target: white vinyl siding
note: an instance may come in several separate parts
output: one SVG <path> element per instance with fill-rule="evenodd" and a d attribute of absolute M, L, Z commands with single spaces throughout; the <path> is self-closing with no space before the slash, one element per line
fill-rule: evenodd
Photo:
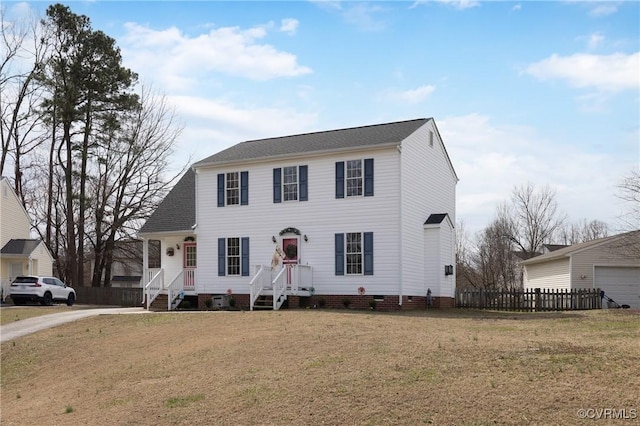
<path fill-rule="evenodd" d="M 457 181 L 440 140 L 435 136 L 433 147 L 429 145 L 430 131 L 436 133 L 431 120 L 402 142 L 400 158 L 402 173 L 396 185 L 401 195 L 401 228 L 402 254 L 401 277 L 404 295 L 425 295 L 429 285 L 425 279 L 425 256 L 438 259 L 438 264 L 433 263 L 434 271 L 427 271 L 429 277 L 434 277 L 440 284 L 439 275 L 444 273 L 444 264 L 455 264 L 455 255 L 447 249 L 446 259 L 442 257 L 442 253 L 439 247 L 434 246 L 431 253 L 425 253 L 425 240 L 424 223 L 430 214 L 448 213 L 451 223 L 455 224 L 455 188 Z M 441 294 L 432 289 L 433 297 L 449 297 L 454 294 L 453 279 L 449 287 L 438 290 Z M 454 236 L 455 229 L 449 231 Z"/>
<path fill-rule="evenodd" d="M 527 265 L 524 278 L 524 289 L 534 289 L 538 288 L 545 289 L 570 289 L 570 283 L 569 279 L 570 273 L 569 265 L 570 267 L 569 257 L 555 260 L 538 264 Z"/>
<path fill-rule="evenodd" d="M 217 174 L 239 169 L 237 165 L 214 169 L 200 168 L 197 172 L 198 274 L 197 291 L 201 293 L 223 294 L 229 287 L 236 294 L 248 293 L 248 281 L 246 277 L 219 277 L 217 267 L 217 238 L 240 234 L 251 239 L 250 265 L 270 265 L 275 246 L 271 237 L 281 240 L 280 231 L 292 227 L 308 237 L 308 241 L 300 240 L 299 253 L 300 264 L 313 267 L 313 280 L 316 294 L 357 294 L 358 287 L 364 286 L 368 294 L 398 294 L 399 258 L 399 235 L 398 151 L 394 147 L 335 155 L 322 155 L 304 158 L 304 164 L 308 165 L 308 201 L 297 203 L 273 203 L 273 169 L 283 167 L 282 162 L 274 161 L 243 165 L 242 169 L 248 169 L 251 177 L 251 204 L 241 209 L 217 209 L 215 194 Z M 375 236 L 374 257 L 374 275 L 348 275 L 335 277 L 335 234 L 353 232 L 357 230 L 373 232 Z M 375 197 L 353 197 L 348 200 L 335 198 L 335 162 L 355 158 L 375 158 Z"/>
<path fill-rule="evenodd" d="M 7 178 L 2 178 L 0 184 L 2 187 L 0 203 L 0 247 L 4 246 L 10 239 L 30 239 L 30 220 L 28 215 L 15 193 L 10 186 Z"/>

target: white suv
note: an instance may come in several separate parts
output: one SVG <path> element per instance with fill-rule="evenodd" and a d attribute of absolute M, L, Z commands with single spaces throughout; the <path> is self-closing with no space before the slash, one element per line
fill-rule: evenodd
<path fill-rule="evenodd" d="M 22 305 L 29 301 L 38 301 L 43 305 L 52 305 L 54 301 L 64 301 L 69 307 L 74 304 L 76 297 L 75 290 L 67 285 L 57 278 L 53 277 L 23 276 L 19 276 L 13 282 L 10 287 L 10 295 L 15 305 Z"/>

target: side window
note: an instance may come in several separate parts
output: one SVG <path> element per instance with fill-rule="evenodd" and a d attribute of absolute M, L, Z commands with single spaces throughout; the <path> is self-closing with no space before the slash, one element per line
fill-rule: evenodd
<path fill-rule="evenodd" d="M 249 179 L 249 171 L 243 171 L 241 172 L 235 172 L 219 173 L 217 176 L 217 207 L 223 207 L 233 205 L 248 205 Z"/>
<path fill-rule="evenodd" d="M 273 168 L 273 202 L 278 203 L 290 201 L 308 201 L 308 165 L 302 165 L 300 166 L 289 166 L 281 168 Z"/>
<path fill-rule="evenodd" d="M 371 158 L 362 160 L 360 159 L 336 162 L 335 179 L 336 185 L 335 198 L 355 197 L 360 196 L 374 196 L 374 160 Z"/>
<path fill-rule="evenodd" d="M 46 284 L 51 285 L 55 285 L 55 284 L 52 279 L 48 278 L 43 278 L 43 282 Z"/>

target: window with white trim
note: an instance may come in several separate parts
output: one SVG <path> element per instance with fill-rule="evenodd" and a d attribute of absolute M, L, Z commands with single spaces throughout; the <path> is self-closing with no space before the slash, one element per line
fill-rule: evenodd
<path fill-rule="evenodd" d="M 240 275 L 240 238 L 227 238 L 227 275 Z"/>
<path fill-rule="evenodd" d="M 283 167 L 283 201 L 294 201 L 298 199 L 298 166 L 293 166 L 291 167 Z"/>
<path fill-rule="evenodd" d="M 346 233 L 346 275 L 358 274 L 362 274 L 363 259 L 362 244 L 362 233 Z"/>
<path fill-rule="evenodd" d="M 350 160 L 346 162 L 346 196 L 361 196 L 363 187 L 362 160 Z"/>
<path fill-rule="evenodd" d="M 239 174 L 238 172 L 227 172 L 226 175 L 226 186 L 225 190 L 226 196 L 226 205 L 235 205 L 239 204 L 240 199 L 240 195 L 239 193 L 240 189 Z"/>

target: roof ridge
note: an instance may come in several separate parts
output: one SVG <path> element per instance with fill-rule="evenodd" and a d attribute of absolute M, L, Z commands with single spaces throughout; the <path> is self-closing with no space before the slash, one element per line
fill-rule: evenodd
<path fill-rule="evenodd" d="M 269 140 L 284 139 L 291 138 L 328 133 L 338 132 L 350 130 L 355 130 L 369 128 L 398 124 L 424 120 L 428 121 L 432 118 L 415 118 L 417 119 L 402 120 L 383 123 L 365 125 L 341 128 L 328 130 L 308 132 L 290 135 L 286 135 L 271 137 L 256 139 L 249 140 L 237 143 L 240 144 L 266 141 Z"/>

